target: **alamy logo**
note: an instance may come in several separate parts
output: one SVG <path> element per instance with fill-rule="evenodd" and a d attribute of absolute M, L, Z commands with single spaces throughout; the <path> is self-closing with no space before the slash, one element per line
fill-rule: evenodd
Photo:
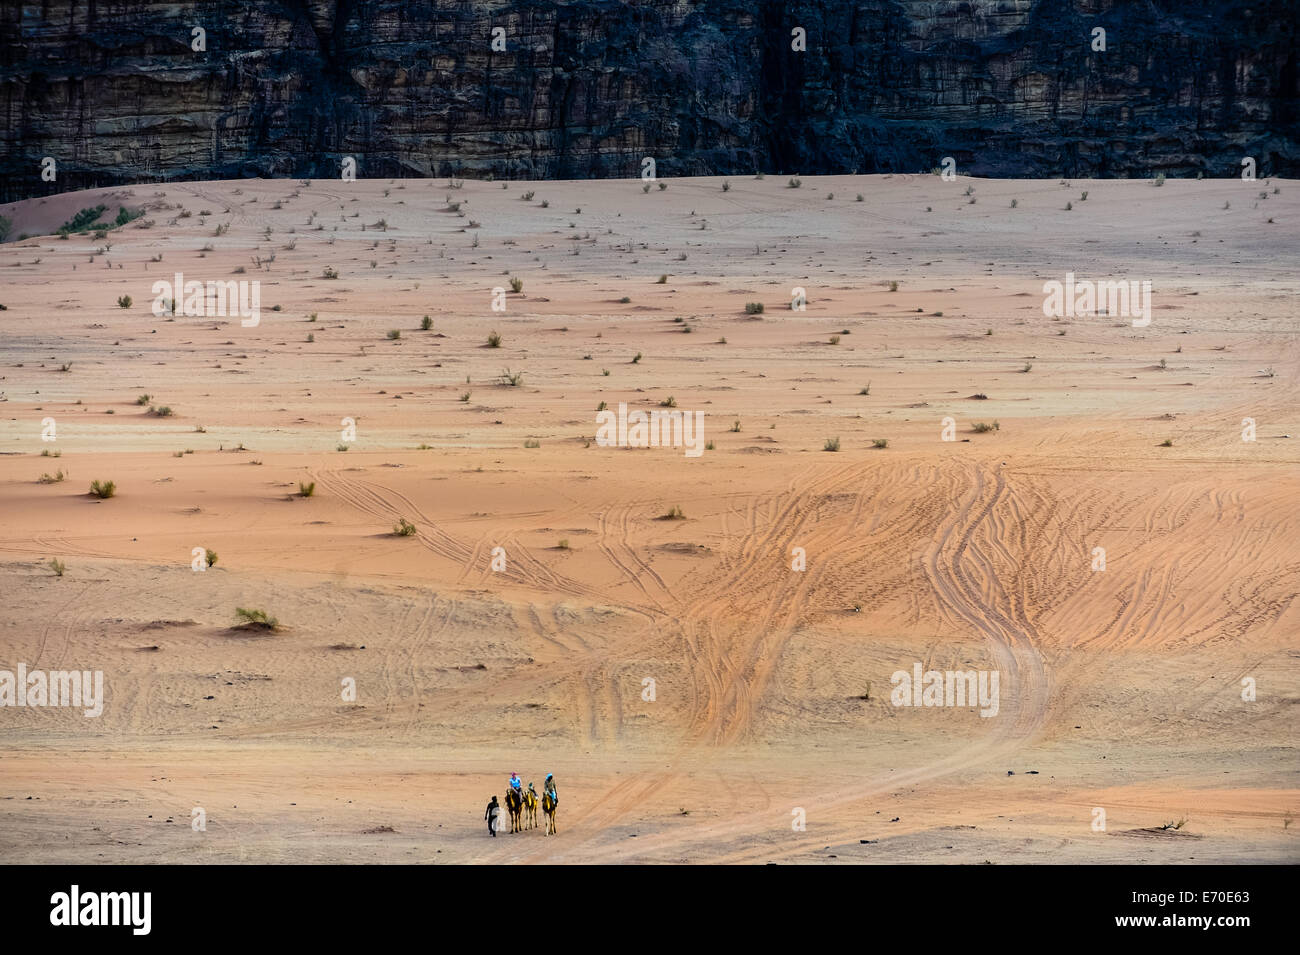
<path fill-rule="evenodd" d="M 1044 283 L 1043 314 L 1050 318 L 1073 317 L 1090 317 L 1098 313 L 1132 318 L 1132 327 L 1145 327 L 1151 323 L 1151 281 L 1106 281 L 1076 280 L 1074 272 L 1068 272 L 1064 283 L 1053 280 Z"/>
<path fill-rule="evenodd" d="M 700 457 L 704 450 L 703 427 L 704 412 L 684 412 L 679 410 L 646 412 L 638 410 L 628 412 L 626 403 L 620 402 L 617 413 L 607 409 L 596 414 L 596 443 L 602 447 L 618 446 L 627 447 L 684 447 L 686 457 Z"/>
<path fill-rule="evenodd" d="M 182 273 L 176 272 L 173 281 L 159 280 L 152 285 L 152 292 L 155 297 L 152 307 L 153 314 L 159 318 L 170 313 L 196 317 L 215 317 L 240 316 L 242 327 L 257 327 L 260 322 L 260 280 L 199 281 L 185 281 Z"/>
<path fill-rule="evenodd" d="M 0 670 L 0 706 L 39 707 L 85 707 L 83 715 L 88 718 L 98 717 L 103 713 L 103 671 L 47 671 L 35 670 L 29 672 L 25 663 L 19 663 L 16 674 L 8 670 Z"/>
<path fill-rule="evenodd" d="M 50 898 L 51 905 L 50 924 L 56 926 L 130 926 L 136 936 L 149 935 L 151 930 L 151 892 L 81 892 L 78 885 L 72 884 L 70 892 L 56 892 Z"/>
<path fill-rule="evenodd" d="M 891 677 L 891 703 L 896 707 L 908 706 L 925 707 L 969 707 L 980 706 L 980 716 L 986 718 L 996 716 L 999 710 L 1000 671 L 922 671 L 922 663 L 916 662 L 910 675 L 907 671 L 895 671 Z"/>

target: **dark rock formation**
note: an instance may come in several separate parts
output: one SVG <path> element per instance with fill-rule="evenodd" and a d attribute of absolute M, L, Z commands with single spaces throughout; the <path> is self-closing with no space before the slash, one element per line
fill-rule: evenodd
<path fill-rule="evenodd" d="M 1255 156 L 1260 176 L 1298 173 L 1296 6 L 1294 0 L 754 0 L 239 0 L 163 3 L 140 0 L 41 0 L 0 4 L 0 197 L 10 199 L 62 190 L 145 180 L 255 176 L 337 176 L 341 157 L 354 156 L 362 176 L 612 177 L 637 175 L 643 156 L 655 157 L 660 175 L 920 171 L 952 155 L 960 172 L 998 176 L 1238 175 L 1242 157 Z M 39 164 L 46 155 L 58 160 L 57 183 L 42 183 Z M 1106 52 L 1092 50 L 1093 27 L 1106 29 Z M 206 29 L 206 51 L 192 50 L 192 28 Z M 504 27 L 506 52 L 492 49 L 492 28 Z M 795 27 L 806 30 L 806 52 L 791 50 Z"/>

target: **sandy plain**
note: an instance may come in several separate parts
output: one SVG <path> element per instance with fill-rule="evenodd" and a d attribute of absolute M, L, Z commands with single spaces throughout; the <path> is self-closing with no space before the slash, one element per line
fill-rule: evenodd
<path fill-rule="evenodd" d="M 783 177 L 682 180 L 512 183 L 411 180 L 198 182 L 97 190 L 0 207 L 26 237 L 0 248 L 0 668 L 103 670 L 107 700 L 99 718 L 57 708 L 0 708 L 0 859 L 10 862 L 789 862 L 1298 862 L 1296 704 L 1300 699 L 1299 187 L 1292 181 L 945 181 L 933 176 Z M 671 396 L 679 410 L 703 412 L 707 452 L 595 444 L 598 403 L 652 411 Z M 923 668 L 999 671 L 1000 711 L 891 705 L 891 673 Z M 1151 325 L 1114 315 L 1044 316 L 1044 281 L 1078 278 L 1152 281 Z M 260 281 L 261 320 L 151 313 L 153 283 L 181 271 L 188 281 Z M 560 781 L 559 833 L 486 834 L 483 805 L 514 770 L 539 786 L 547 771 Z M 103 238 L 51 234 L 82 207 L 146 210 Z M 235 607 L 262 607 L 282 624 L 274 633 L 235 627 Z M 195 546 L 220 555 L 210 572 L 190 569 Z M 113 499 L 88 496 L 91 480 L 114 480 Z"/>

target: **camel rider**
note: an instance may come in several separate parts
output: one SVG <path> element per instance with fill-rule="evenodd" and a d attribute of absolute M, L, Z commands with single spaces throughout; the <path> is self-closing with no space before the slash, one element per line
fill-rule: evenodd
<path fill-rule="evenodd" d="M 540 800 L 535 791 L 534 783 L 530 781 L 527 787 L 528 789 L 528 793 L 532 796 L 535 801 L 540 802 Z"/>
<path fill-rule="evenodd" d="M 522 781 L 515 772 L 512 771 L 509 782 L 510 787 L 522 800 Z"/>
<path fill-rule="evenodd" d="M 545 791 L 551 795 L 554 804 L 558 806 L 558 795 L 556 790 L 556 786 L 553 774 L 548 773 L 545 780 L 544 787 Z"/>

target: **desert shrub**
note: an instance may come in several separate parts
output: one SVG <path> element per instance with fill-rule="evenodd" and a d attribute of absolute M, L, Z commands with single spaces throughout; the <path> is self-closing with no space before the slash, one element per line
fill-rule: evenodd
<path fill-rule="evenodd" d="M 57 231 L 61 234 L 87 231 L 100 217 L 108 208 L 102 204 L 94 207 L 84 208 L 77 213 L 67 222 Z"/>
<path fill-rule="evenodd" d="M 745 304 L 745 312 L 748 314 L 763 314 L 765 306 L 760 302 L 751 302 Z"/>
<path fill-rule="evenodd" d="M 102 499 L 112 498 L 116 492 L 116 486 L 114 481 L 105 481 L 95 480 L 91 482 L 89 494 Z"/>
<path fill-rule="evenodd" d="M 499 348 L 502 341 L 501 335 L 496 331 L 492 331 L 488 336 L 485 343 L 491 348 Z"/>
<path fill-rule="evenodd" d="M 263 610 L 255 608 L 236 608 L 235 614 L 240 626 L 245 627 L 272 630 L 279 628 L 279 623 L 277 619 L 269 615 Z"/>
<path fill-rule="evenodd" d="M 64 576 L 66 569 L 66 564 L 57 558 L 53 558 L 49 561 L 48 565 L 55 574 L 60 577 Z"/>
<path fill-rule="evenodd" d="M 134 303 L 130 295 L 122 295 L 117 300 L 118 307 L 125 309 L 130 307 Z"/>
<path fill-rule="evenodd" d="M 685 518 L 684 512 L 680 506 L 674 505 L 660 518 L 664 520 L 679 520 Z"/>
<path fill-rule="evenodd" d="M 303 497 L 311 497 L 314 495 L 316 488 L 316 482 L 299 482 L 299 495 Z"/>
<path fill-rule="evenodd" d="M 399 518 L 399 523 L 394 525 L 393 532 L 395 536 L 407 537 L 412 536 L 416 533 L 416 529 L 415 525 L 404 518 Z"/>
<path fill-rule="evenodd" d="M 428 315 L 426 315 L 422 318 L 420 326 L 421 330 L 427 331 L 432 328 L 432 318 Z"/>
<path fill-rule="evenodd" d="M 836 437 L 824 439 L 823 451 L 836 452 L 840 451 L 840 439 Z"/>
<path fill-rule="evenodd" d="M 872 443 L 873 448 L 880 449 L 884 449 L 888 447 L 888 439 L 874 439 Z"/>

